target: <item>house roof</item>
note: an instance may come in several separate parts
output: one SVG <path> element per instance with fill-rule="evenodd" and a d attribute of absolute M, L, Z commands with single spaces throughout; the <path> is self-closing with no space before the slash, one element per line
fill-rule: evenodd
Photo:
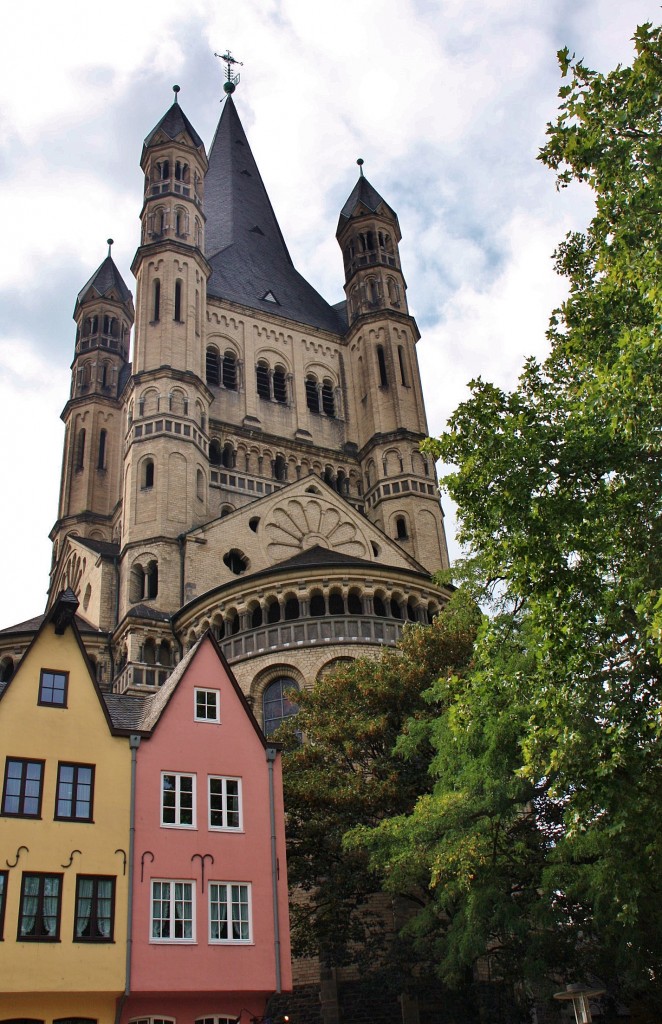
<path fill-rule="evenodd" d="M 240 303 L 256 310 L 336 333 L 344 333 L 346 325 L 342 317 L 295 269 L 232 98 L 227 96 L 209 155 L 209 167 L 205 178 L 206 254 L 213 270 L 208 285 L 208 294 Z"/>

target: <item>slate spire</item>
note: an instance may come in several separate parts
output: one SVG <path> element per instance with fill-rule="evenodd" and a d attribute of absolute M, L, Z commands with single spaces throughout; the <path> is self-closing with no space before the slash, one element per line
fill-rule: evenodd
<path fill-rule="evenodd" d="M 132 296 L 110 254 L 109 254 L 97 269 L 78 294 L 73 315 L 76 320 L 81 305 L 91 299 L 104 298 L 113 299 L 131 308 L 132 313 Z"/>
<path fill-rule="evenodd" d="M 209 167 L 205 178 L 206 256 L 213 269 L 207 292 L 216 297 L 238 302 L 250 308 L 289 318 L 301 323 L 336 332 L 346 329 L 337 311 L 324 300 L 295 269 L 231 95 L 227 95 L 209 155 Z"/>

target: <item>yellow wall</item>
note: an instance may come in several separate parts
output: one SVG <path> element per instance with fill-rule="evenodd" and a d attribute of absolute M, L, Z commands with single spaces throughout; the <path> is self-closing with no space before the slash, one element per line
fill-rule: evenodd
<path fill-rule="evenodd" d="M 16 862 L 18 848 L 23 846 L 17 865 L 9 870 L 3 941 L 0 945 L 0 992 L 122 992 L 124 985 L 127 897 L 127 875 L 123 873 L 123 857 L 114 850 L 128 850 L 130 785 L 130 752 L 127 738 L 112 736 L 73 630 L 68 627 L 62 636 L 56 636 L 53 626 L 47 624 L 26 656 L 0 702 L 0 756 L 3 781 L 6 756 L 45 760 L 41 819 L 0 816 L 0 867 Z M 22 876 L 24 871 L 62 873 L 62 906 L 59 942 L 16 941 Z M 73 942 L 76 874 L 116 875 L 114 943 Z M 58 760 L 96 765 L 92 823 L 54 821 Z M 37 705 L 41 668 L 69 671 L 67 708 Z M 3 1009 L 8 996 L 2 995 L 0 1003 Z M 71 866 L 65 869 L 75 849 Z"/>
<path fill-rule="evenodd" d="M 109 993 L 34 994 L 28 995 L 5 994 L 0 993 L 0 1018 L 20 1018 L 43 1020 L 48 1024 L 55 1018 L 82 1017 L 94 1019 L 100 1024 L 114 1024 L 117 1004 L 117 993 Z"/>

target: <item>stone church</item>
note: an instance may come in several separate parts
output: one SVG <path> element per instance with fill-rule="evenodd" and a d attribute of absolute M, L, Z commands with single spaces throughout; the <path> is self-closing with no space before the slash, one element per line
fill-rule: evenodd
<path fill-rule="evenodd" d="M 407 621 L 430 622 L 448 596 L 430 577 L 449 563 L 434 465 L 418 448 L 428 431 L 415 346 L 420 334 L 408 310 L 397 214 L 361 172 L 340 214 L 336 233 L 344 275 L 345 299 L 330 305 L 295 269 L 229 90 L 209 153 L 180 105 L 176 100 L 145 140 L 140 161 L 144 174 L 140 242 L 132 265 L 136 302 L 109 253 L 75 300 L 71 390 L 62 415 L 66 426 L 58 513 L 54 528 L 49 605 L 69 586 L 79 599 L 78 625 L 103 691 L 143 696 L 161 686 L 181 657 L 204 632 L 211 628 L 265 731 L 296 710 L 290 692 L 310 685 L 333 664 L 394 645 Z M 0 630 L 0 672 L 8 680 L 44 616 Z"/>

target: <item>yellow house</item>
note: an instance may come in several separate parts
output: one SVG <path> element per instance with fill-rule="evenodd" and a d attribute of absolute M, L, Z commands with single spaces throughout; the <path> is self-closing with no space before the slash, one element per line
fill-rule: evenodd
<path fill-rule="evenodd" d="M 23 1019 L 47 1023 L 75 1019 L 97 1024 L 112 1024 L 124 989 L 127 947 L 131 773 L 129 731 L 114 728 L 78 633 L 75 618 L 78 602 L 70 590 L 63 593 L 49 611 L 15 675 L 0 696 L 0 765 L 3 775 L 0 814 L 0 1021 Z"/>

